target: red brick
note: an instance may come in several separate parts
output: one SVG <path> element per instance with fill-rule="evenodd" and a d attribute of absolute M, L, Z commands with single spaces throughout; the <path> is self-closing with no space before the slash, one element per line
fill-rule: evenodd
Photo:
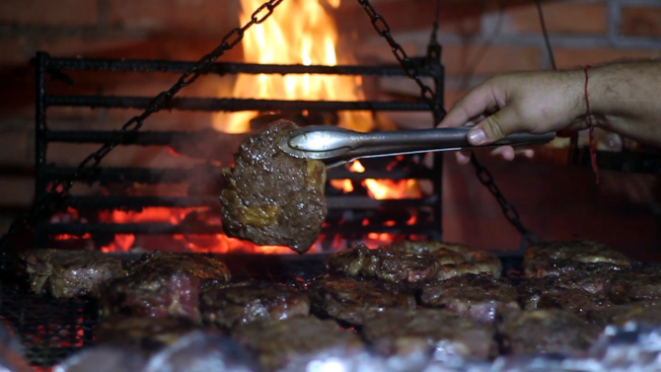
<path fill-rule="evenodd" d="M 622 49 L 600 48 L 583 49 L 571 48 L 561 48 L 559 47 L 554 49 L 554 52 L 557 65 L 560 68 L 572 68 L 588 64 L 593 65 L 602 63 L 618 61 L 657 58 L 661 57 L 661 50 Z"/>
<path fill-rule="evenodd" d="M 536 47 L 495 46 L 491 46 L 484 54 L 478 66 L 475 71 L 475 74 L 491 74 L 503 72 L 531 70 L 535 70 L 541 68 L 541 59 L 540 50 Z M 456 45 L 446 45 L 443 49 L 443 53 L 442 62 L 445 66 L 448 74 L 464 74 L 474 59 L 477 52 L 481 49 L 481 45 L 460 46 Z"/>
<path fill-rule="evenodd" d="M 109 19 L 111 24 L 124 26 L 128 28 L 132 28 L 167 31 L 172 32 L 197 33 L 222 30 L 228 31 L 239 23 L 240 1 L 227 1 L 205 0 L 192 1 L 170 0 L 143 0 L 139 1 L 129 0 L 110 0 L 109 11 Z"/>
<path fill-rule="evenodd" d="M 661 36 L 661 7 L 642 7 L 626 6 L 621 9 L 621 17 L 620 32 L 622 35 L 631 36 L 659 37 Z"/>
<path fill-rule="evenodd" d="M 98 15 L 97 0 L 4 0 L 0 2 L 0 23 L 60 26 L 90 25 L 97 22 Z"/>
<path fill-rule="evenodd" d="M 604 34 L 608 31 L 607 12 L 607 3 L 586 3 L 564 2 L 548 2 L 543 4 L 543 9 L 546 27 L 549 33 L 572 34 Z M 504 28 L 510 31 L 526 34 L 535 33 L 541 33 L 541 27 L 537 9 L 534 4 L 529 4 L 510 8 L 506 13 L 506 22 Z"/>

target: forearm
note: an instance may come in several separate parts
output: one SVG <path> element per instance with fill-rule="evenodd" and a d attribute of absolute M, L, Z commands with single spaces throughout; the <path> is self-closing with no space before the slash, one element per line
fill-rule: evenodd
<path fill-rule="evenodd" d="M 595 119 L 595 124 L 605 129 L 639 141 L 657 145 L 661 145 L 661 62 L 656 61 L 640 62 L 618 63 L 602 66 L 594 67 L 589 70 L 588 91 L 591 109 Z"/>

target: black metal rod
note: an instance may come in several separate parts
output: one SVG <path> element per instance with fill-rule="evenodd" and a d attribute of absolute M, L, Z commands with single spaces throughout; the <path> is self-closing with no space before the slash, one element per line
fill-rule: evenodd
<path fill-rule="evenodd" d="M 218 132 L 204 130 L 202 131 L 148 131 L 138 132 L 123 142 L 124 145 L 137 145 L 146 146 L 155 145 L 166 146 L 174 143 L 195 141 L 201 136 L 207 137 L 214 136 L 220 141 L 227 143 L 235 143 L 239 144 L 249 134 L 238 134 Z M 81 143 L 104 143 L 120 139 L 122 135 L 119 131 L 48 131 L 45 136 L 45 139 L 50 142 Z"/>
<path fill-rule="evenodd" d="M 83 210 L 91 210 L 127 209 L 137 209 L 147 207 L 220 207 L 219 196 L 206 196 L 166 197 L 136 196 L 70 196 L 63 201 L 64 205 Z M 375 209 L 384 208 L 395 209 L 414 208 L 434 205 L 436 197 L 413 199 L 393 199 L 377 200 L 364 196 L 328 196 L 326 200 L 328 209 L 338 209 L 342 210 L 351 209 Z"/>
<path fill-rule="evenodd" d="M 86 233 L 97 234 L 133 234 L 156 235 L 181 234 L 223 234 L 222 227 L 217 225 L 195 224 L 181 224 L 177 225 L 166 223 L 146 223 L 142 224 L 138 223 L 121 224 L 107 223 L 59 223 L 55 224 L 41 224 L 41 229 L 48 234 L 63 234 L 82 235 Z"/>
<path fill-rule="evenodd" d="M 229 112 L 254 110 L 259 111 L 300 111 L 304 110 L 329 112 L 362 110 L 369 111 L 429 111 L 429 106 L 424 102 L 400 101 L 316 101 L 294 100 L 266 100 L 222 98 L 203 98 L 182 97 L 173 99 L 166 108 L 187 111 L 225 111 Z M 50 95 L 45 98 L 48 106 L 65 106 L 99 108 L 146 109 L 152 97 L 113 96 L 63 95 Z"/>
<path fill-rule="evenodd" d="M 214 63 L 208 72 L 222 75 L 229 74 L 300 74 L 351 75 L 380 76 L 406 76 L 400 65 L 345 65 L 331 66 L 313 65 L 309 66 L 297 64 L 289 65 L 242 63 L 233 63 L 222 62 Z M 195 62 L 152 60 L 128 59 L 88 59 L 66 58 L 50 58 L 47 67 L 52 69 L 69 70 L 116 71 L 157 72 L 165 72 L 182 73 L 194 66 Z M 421 64 L 420 69 L 421 76 L 432 76 L 433 72 L 426 70 Z"/>
<path fill-rule="evenodd" d="M 190 182 L 191 180 L 200 179 L 201 175 L 206 179 L 219 179 L 221 176 L 221 168 L 209 165 L 191 167 L 189 168 L 98 168 L 93 172 L 86 174 L 86 178 L 80 178 L 77 180 L 88 181 L 98 181 L 102 183 L 113 182 L 136 182 L 150 184 L 162 183 L 166 184 Z M 50 167 L 46 166 L 43 171 L 44 177 L 51 180 L 56 179 L 63 179 L 67 180 L 72 179 L 75 173 L 75 168 L 68 168 Z"/>
<path fill-rule="evenodd" d="M 47 185 L 47 180 L 42 175 L 42 170 L 45 165 L 48 144 L 45 135 L 48 130 L 46 120 L 47 97 L 46 88 L 46 75 L 49 56 L 45 53 L 37 53 L 35 63 L 36 69 L 36 94 L 35 117 L 35 179 L 34 200 L 40 200 L 46 191 Z M 47 240 L 47 236 L 38 229 L 35 229 L 35 247 L 45 247 Z"/>
<path fill-rule="evenodd" d="M 322 229 L 322 234 L 337 234 L 345 236 L 356 234 L 383 233 L 398 234 L 431 234 L 437 227 L 433 224 L 417 224 L 415 225 L 406 225 L 384 226 L 373 226 L 369 225 L 365 226 L 359 225 L 347 225 L 329 226 Z"/>
<path fill-rule="evenodd" d="M 167 223 L 146 223 L 142 224 L 136 223 L 124 224 L 102 223 L 58 223 L 56 224 L 44 224 L 40 227 L 44 232 L 50 235 L 62 234 L 83 235 L 87 233 L 94 234 L 131 234 L 154 235 L 185 234 L 223 234 L 222 227 L 217 225 L 195 224 L 183 224 L 175 225 Z M 418 224 L 416 225 L 384 226 L 341 225 L 322 228 L 322 234 L 357 234 L 380 233 L 405 234 L 427 234 L 435 229 L 434 225 L 428 224 Z"/>
<path fill-rule="evenodd" d="M 84 178 L 75 179 L 83 181 L 98 181 L 102 183 L 115 182 L 135 182 L 151 184 L 160 183 L 167 184 L 189 182 L 194 179 L 220 179 L 223 167 L 210 165 L 200 165 L 190 168 L 139 168 L 135 167 L 119 168 L 97 168 L 94 172 L 86 173 Z M 348 179 L 352 181 L 361 181 L 367 179 L 386 179 L 393 180 L 416 179 L 431 179 L 435 176 L 430 170 L 422 169 L 400 170 L 366 170 L 362 173 L 354 173 L 342 168 L 332 168 L 327 171 L 327 180 Z M 43 166 L 42 175 L 46 180 L 71 180 L 75 173 L 75 168 L 63 167 Z"/>

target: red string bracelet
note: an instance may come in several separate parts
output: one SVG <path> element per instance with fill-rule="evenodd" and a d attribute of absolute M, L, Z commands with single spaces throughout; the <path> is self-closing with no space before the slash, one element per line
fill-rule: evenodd
<path fill-rule="evenodd" d="M 587 111 L 587 122 L 589 129 L 589 145 L 592 168 L 595 174 L 596 178 L 596 184 L 599 184 L 599 171 L 597 161 L 596 146 L 594 140 L 594 127 L 592 119 L 592 113 L 590 107 L 588 91 L 588 85 L 589 77 L 588 70 L 592 67 L 589 65 L 584 66 L 585 78 L 585 84 L 584 91 L 586 103 Z"/>

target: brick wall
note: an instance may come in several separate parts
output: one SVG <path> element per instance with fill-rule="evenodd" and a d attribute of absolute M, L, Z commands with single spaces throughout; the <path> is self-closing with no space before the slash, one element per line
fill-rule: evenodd
<path fill-rule="evenodd" d="M 238 0 L 142 0 L 4 0 L 0 5 L 0 159 L 2 194 L 0 198 L 0 225 L 5 226 L 10 217 L 30 203 L 32 190 L 31 169 L 34 160 L 34 77 L 28 62 L 38 49 L 56 56 L 195 59 L 212 49 L 223 35 L 237 24 Z M 602 240 L 622 248 L 635 249 L 638 255 L 652 254 L 661 248 L 657 234 L 658 187 L 656 177 L 605 172 L 603 184 L 595 186 L 589 170 L 520 161 L 509 165 L 486 158 L 503 190 L 518 206 L 525 222 L 546 238 L 566 238 L 575 235 Z M 443 46 L 443 62 L 447 68 L 446 105 L 450 106 L 468 87 L 476 85 L 492 74 L 506 71 L 548 69 L 550 65 L 543 43 L 534 2 L 527 0 L 443 0 L 439 40 Z M 661 53 L 661 2 L 653 0 L 544 1 L 545 15 L 558 66 L 564 68 L 628 58 L 657 58 Z M 504 221 L 495 202 L 476 181 L 471 169 L 448 162 L 446 173 L 445 214 L 446 238 L 486 247 L 505 249 L 518 246 L 517 234 Z M 373 0 L 375 7 L 388 21 L 396 38 L 412 56 L 424 54 L 436 3 L 432 0 Z M 394 62 L 383 40 L 376 36 L 363 11 L 353 0 L 343 0 L 340 8 L 334 11 L 341 33 L 342 49 L 354 53 L 359 62 Z M 92 80 L 83 74 L 76 76 L 77 90 L 56 82 L 52 86 L 66 92 L 78 91 L 112 93 L 126 91 L 147 95 L 155 94 L 173 80 L 171 75 L 143 78 Z M 56 125 L 73 127 L 100 126 L 114 128 L 129 114 L 103 111 L 81 112 L 54 110 L 49 113 L 49 120 Z M 162 129 L 204 127 L 210 122 L 207 115 L 193 116 L 175 112 L 159 115 L 154 126 Z M 158 163 L 160 154 L 148 149 L 137 149 L 109 161 L 113 164 Z M 408 81 L 381 81 L 381 88 L 389 93 L 410 94 L 416 90 Z M 211 78 L 197 83 L 186 94 L 213 94 L 218 88 L 219 79 Z M 493 41 L 466 84 L 461 84 L 469 67 L 487 39 Z M 85 149 L 58 147 L 51 154 L 62 159 L 76 158 Z M 241 47 L 225 56 L 225 60 L 241 60 Z M 498 10 L 502 1 L 508 5 L 503 11 Z M 399 116 L 396 120 L 417 120 Z"/>

